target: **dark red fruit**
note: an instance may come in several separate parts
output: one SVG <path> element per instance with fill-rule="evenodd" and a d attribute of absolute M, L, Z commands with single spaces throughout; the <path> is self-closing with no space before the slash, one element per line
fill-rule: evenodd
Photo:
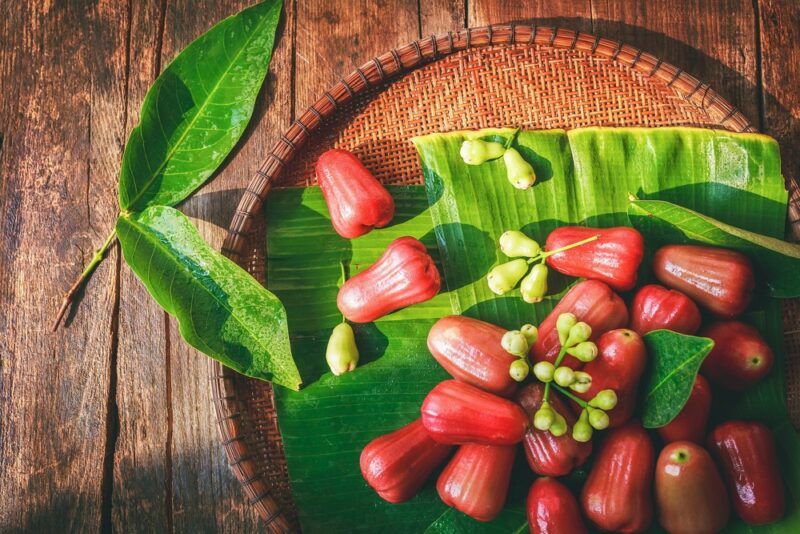
<path fill-rule="evenodd" d="M 687 402 L 679 414 L 668 424 L 658 429 L 658 433 L 665 443 L 680 441 L 690 441 L 701 445 L 705 442 L 706 431 L 711 405 L 711 389 L 706 379 L 701 375 L 697 375 Z"/>
<path fill-rule="evenodd" d="M 704 330 L 702 335 L 711 338 L 715 343 L 714 347 L 704 361 L 701 368 L 703 373 L 713 382 L 731 390 L 740 391 L 747 389 L 765 377 L 772 368 L 774 357 L 772 350 L 754 327 L 738 321 L 726 321 L 714 323 Z"/>
<path fill-rule="evenodd" d="M 642 287 L 636 294 L 632 302 L 630 312 L 631 317 L 630 328 L 642 335 L 654 330 L 666 329 L 685 334 L 693 335 L 699 330 L 701 323 L 701 314 L 696 304 L 688 297 L 679 291 L 671 290 L 659 285 L 652 284 Z"/>
<path fill-rule="evenodd" d="M 577 501 L 568 488 L 554 478 L 542 477 L 534 481 L 529 491 L 527 499 L 527 514 L 530 532 L 534 534 L 583 534 L 588 531 L 581 517 Z"/>

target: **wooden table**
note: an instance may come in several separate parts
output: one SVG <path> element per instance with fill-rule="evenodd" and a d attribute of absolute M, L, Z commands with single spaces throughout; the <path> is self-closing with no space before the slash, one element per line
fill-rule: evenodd
<path fill-rule="evenodd" d="M 181 341 L 174 321 L 157 307 L 114 249 L 89 282 L 81 303 L 68 317 L 66 328 L 50 334 L 50 322 L 63 294 L 113 224 L 116 215 L 117 173 L 126 137 L 136 123 L 143 95 L 160 70 L 180 49 L 215 22 L 249 4 L 247 0 L 103 0 L 26 0 L 4 3 L 0 31 L 0 317 L 0 530 L 238 531 L 258 529 L 258 522 L 229 470 L 217 434 L 205 358 Z M 800 137 L 800 3 L 793 0 L 558 0 L 519 2 L 480 0 L 413 0 L 347 1 L 287 0 L 281 36 L 272 61 L 269 80 L 244 143 L 218 176 L 182 206 L 210 243 L 219 247 L 239 197 L 257 163 L 294 116 L 356 63 L 422 36 L 463 27 L 518 21 L 564 26 L 629 42 L 674 63 L 717 89 L 764 131 L 780 139 L 784 151 L 784 174 L 798 176 Z"/>

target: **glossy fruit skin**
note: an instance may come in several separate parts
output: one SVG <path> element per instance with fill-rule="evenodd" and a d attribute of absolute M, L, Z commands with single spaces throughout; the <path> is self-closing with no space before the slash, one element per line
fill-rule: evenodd
<path fill-rule="evenodd" d="M 665 329 L 694 336 L 699 329 L 702 320 L 700 311 L 696 304 L 688 297 L 679 291 L 669 289 L 659 285 L 651 284 L 642 287 L 635 295 L 630 307 L 630 328 L 639 334 L 644 335 L 652 330 Z"/>
<path fill-rule="evenodd" d="M 772 367 L 774 360 L 774 355 L 769 346 L 754 327 L 739 321 L 720 321 L 710 325 L 702 332 L 703 336 L 714 339 L 715 345 L 704 361 L 701 367 L 702 372 L 713 382 L 727 389 L 741 391 L 749 388 L 768 374 Z M 755 358 L 759 359 L 757 363 L 753 362 Z"/>
<path fill-rule="evenodd" d="M 427 346 L 433 356 L 454 378 L 500 396 L 510 396 L 517 388 L 517 384 L 509 374 L 509 366 L 518 359 L 502 348 L 501 341 L 506 330 L 493 324 L 464 316 L 446 316 L 435 323 L 428 334 Z"/>
<path fill-rule="evenodd" d="M 698 444 L 686 441 L 679 441 L 667 445 L 661 452 L 657 462 L 655 476 L 655 490 L 659 522 L 670 534 L 714 534 L 721 531 L 730 518 L 730 506 L 725 486 L 715 464 L 708 452 Z"/>
<path fill-rule="evenodd" d="M 737 514 L 746 522 L 753 525 L 767 524 L 779 520 L 785 513 L 785 492 L 777 457 L 775 441 L 769 428 L 760 422 L 731 421 L 720 424 L 709 434 L 708 446 L 720 466 Z"/>
<path fill-rule="evenodd" d="M 453 444 L 474 443 L 494 445 L 514 445 L 522 440 L 528 425 L 528 419 L 522 408 L 514 402 L 487 392 L 468 384 L 454 380 L 447 380 L 440 383 L 431 390 L 423 402 L 421 410 L 423 424 L 433 439 L 441 443 Z"/>
<path fill-rule="evenodd" d="M 541 477 L 534 481 L 528 493 L 526 504 L 529 527 L 532 534 L 583 534 L 588 532 L 582 519 L 578 503 L 573 495 L 567 487 L 553 478 L 547 477 Z"/>
<path fill-rule="evenodd" d="M 586 393 L 573 393 L 584 400 L 589 401 L 602 390 L 613 389 L 617 395 L 618 401 L 615 407 L 607 412 L 610 422 L 608 427 L 613 428 L 621 426 L 631 418 L 636 408 L 639 380 L 647 365 L 646 347 L 641 337 L 634 331 L 627 329 L 616 329 L 605 333 L 597 340 L 598 355 L 594 360 L 585 364 L 582 370 L 592 376 L 592 384 Z"/>
<path fill-rule="evenodd" d="M 592 449 L 592 441 L 583 443 L 573 440 L 569 432 L 557 437 L 548 431 L 541 431 L 532 426 L 527 431 L 523 440 L 524 449 L 528 463 L 532 471 L 538 475 L 555 477 L 567 475 L 574 469 L 584 463 L 591 453 Z M 522 387 L 515 398 L 527 413 L 531 421 L 536 411 L 540 407 L 544 391 L 544 385 L 538 381 Z M 552 390 L 549 397 L 550 406 L 565 418 L 570 428 L 574 425 L 577 418 L 568 404 L 563 401 L 561 396 Z"/>
<path fill-rule="evenodd" d="M 346 281 L 339 290 L 337 298 L 338 308 L 348 320 L 358 323 L 371 322 L 401 308 L 429 300 L 438 293 L 441 285 L 440 275 L 425 247 L 418 239 L 406 236 L 395 239 L 387 248 L 375 264 Z"/>
<path fill-rule="evenodd" d="M 557 253 L 547 258 L 547 263 L 554 269 L 566 275 L 603 281 L 616 291 L 627 291 L 634 288 L 637 278 L 637 271 L 643 258 L 644 248 L 644 241 L 639 231 L 628 227 L 592 228 L 577 226 L 564 226 L 556 229 L 549 234 L 546 241 L 545 250 L 555 250 L 591 237 L 597 235 L 598 239 L 572 249 Z"/>
<path fill-rule="evenodd" d="M 652 523 L 653 511 L 652 487 L 655 459 L 655 451 L 649 436 L 638 421 L 629 421 L 626 425 L 609 431 L 602 441 L 588 477 L 581 494 L 581 504 L 587 518 L 601 530 L 626 533 L 643 532 Z"/>
<path fill-rule="evenodd" d="M 690 441 L 701 445 L 705 443 L 706 429 L 710 412 L 712 399 L 711 388 L 704 376 L 698 374 L 694 383 L 686 404 L 679 414 L 668 424 L 657 429 L 660 436 L 665 443 L 680 441 Z"/>
<path fill-rule="evenodd" d="M 554 362 L 557 357 L 560 347 L 556 323 L 558 316 L 563 313 L 570 312 L 576 315 L 579 321 L 585 321 L 592 329 L 592 341 L 596 340 L 606 331 L 625 326 L 628 322 L 628 312 L 624 302 L 607 284 L 596 280 L 587 280 L 575 284 L 564 296 L 545 319 L 539 327 L 539 336 L 537 342 L 532 346 L 530 354 L 534 362 L 545 361 Z M 580 362 L 573 358 L 564 358 L 564 364 L 574 368 L 580 367 Z"/>
<path fill-rule="evenodd" d="M 413 497 L 422 486 L 433 470 L 441 464 L 452 450 L 452 446 L 436 443 L 425 430 L 419 418 L 411 423 L 391 433 L 380 436 L 371 441 L 363 450 L 360 457 L 360 466 L 363 477 L 382 499 L 392 503 L 403 502 Z"/>
<path fill-rule="evenodd" d="M 461 446 L 440 475 L 436 487 L 441 500 L 447 505 L 453 507 L 478 521 L 486 522 L 495 518 L 502 510 L 506 500 L 516 450 L 515 446 L 496 446 L 469 443 Z"/>
<path fill-rule="evenodd" d="M 750 303 L 755 283 L 753 268 L 749 259 L 739 252 L 721 248 L 687 245 L 668 245 L 659 249 L 654 256 L 653 267 L 656 278 L 664 285 L 682 292 L 715 315 L 724 318 L 730 318 L 741 314 Z"/>
<path fill-rule="evenodd" d="M 331 149 L 322 154 L 316 163 L 316 175 L 331 216 L 332 225 L 338 234 L 347 239 L 352 239 L 367 233 L 373 229 L 386 226 L 394 216 L 395 205 L 392 197 L 386 189 L 358 159 L 355 155 L 348 151 L 340 149 Z"/>

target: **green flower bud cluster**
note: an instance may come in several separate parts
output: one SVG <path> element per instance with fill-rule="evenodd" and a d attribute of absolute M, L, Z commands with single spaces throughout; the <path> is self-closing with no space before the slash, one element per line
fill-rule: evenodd
<path fill-rule="evenodd" d="M 510 230 L 503 233 L 499 239 L 500 250 L 507 256 L 515 259 L 497 266 L 490 271 L 487 278 L 490 289 L 498 295 L 502 295 L 510 291 L 519 285 L 523 299 L 529 303 L 540 302 L 548 290 L 547 282 L 548 268 L 543 262 L 530 266 L 534 262 L 542 259 L 543 253 L 540 244 L 520 231 Z"/>
<path fill-rule="evenodd" d="M 573 427 L 572 436 L 574 440 L 581 442 L 586 442 L 590 440 L 594 431 L 606 429 L 610 423 L 609 417 L 606 412 L 616 406 L 617 400 L 617 396 L 613 390 L 603 390 L 596 395 L 582 410 L 578 420 Z"/>
<path fill-rule="evenodd" d="M 537 342 L 538 336 L 538 329 L 533 325 L 527 324 L 522 326 L 519 330 L 511 330 L 506 332 L 501 339 L 501 344 L 504 350 L 519 358 L 510 365 L 509 372 L 510 376 L 517 382 L 521 382 L 525 380 L 529 374 L 530 368 L 527 357 L 530 346 Z"/>
<path fill-rule="evenodd" d="M 534 169 L 516 149 L 509 146 L 516 136 L 516 132 L 505 145 L 497 142 L 486 141 L 478 139 L 466 140 L 462 143 L 460 154 L 464 162 L 469 165 L 479 165 L 492 160 L 502 158 L 506 167 L 507 177 L 509 181 L 515 188 L 523 190 L 532 187 L 536 180 L 536 175 Z"/>

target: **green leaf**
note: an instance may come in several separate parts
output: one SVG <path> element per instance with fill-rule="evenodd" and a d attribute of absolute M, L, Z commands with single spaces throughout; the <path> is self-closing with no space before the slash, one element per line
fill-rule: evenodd
<path fill-rule="evenodd" d="M 687 335 L 667 330 L 656 330 L 644 335 L 650 365 L 643 378 L 644 389 L 641 401 L 642 415 L 642 423 L 645 428 L 655 428 L 664 426 L 673 420 L 683 408 L 688 399 L 701 364 L 715 344 L 712 339 Z"/>
<path fill-rule="evenodd" d="M 669 202 L 652 200 L 635 200 L 630 203 L 628 214 L 633 225 L 643 233 L 648 241 L 663 243 L 688 243 L 718 246 L 737 250 L 748 255 L 758 267 L 760 278 L 765 282 L 771 296 L 781 298 L 800 297 L 800 245 L 741 229 Z"/>
<path fill-rule="evenodd" d="M 188 219 L 174 208 L 154 206 L 139 214 L 119 217 L 116 227 L 125 261 L 142 281 L 155 300 L 169 313 L 177 318 L 182 336 L 189 344 L 232 369 L 251 377 L 267 380 L 295 389 L 299 388 L 301 381 L 290 351 L 285 310 L 280 301 L 240 267 L 209 247 Z"/>
<path fill-rule="evenodd" d="M 222 21 L 186 47 L 158 77 L 146 95 L 142 105 L 139 124 L 132 130 L 123 155 L 119 189 L 119 201 L 122 211 L 141 211 L 152 205 L 176 205 L 207 180 L 227 156 L 245 130 L 253 111 L 254 103 L 267 72 L 282 6 L 282 0 L 266 0 Z"/>

